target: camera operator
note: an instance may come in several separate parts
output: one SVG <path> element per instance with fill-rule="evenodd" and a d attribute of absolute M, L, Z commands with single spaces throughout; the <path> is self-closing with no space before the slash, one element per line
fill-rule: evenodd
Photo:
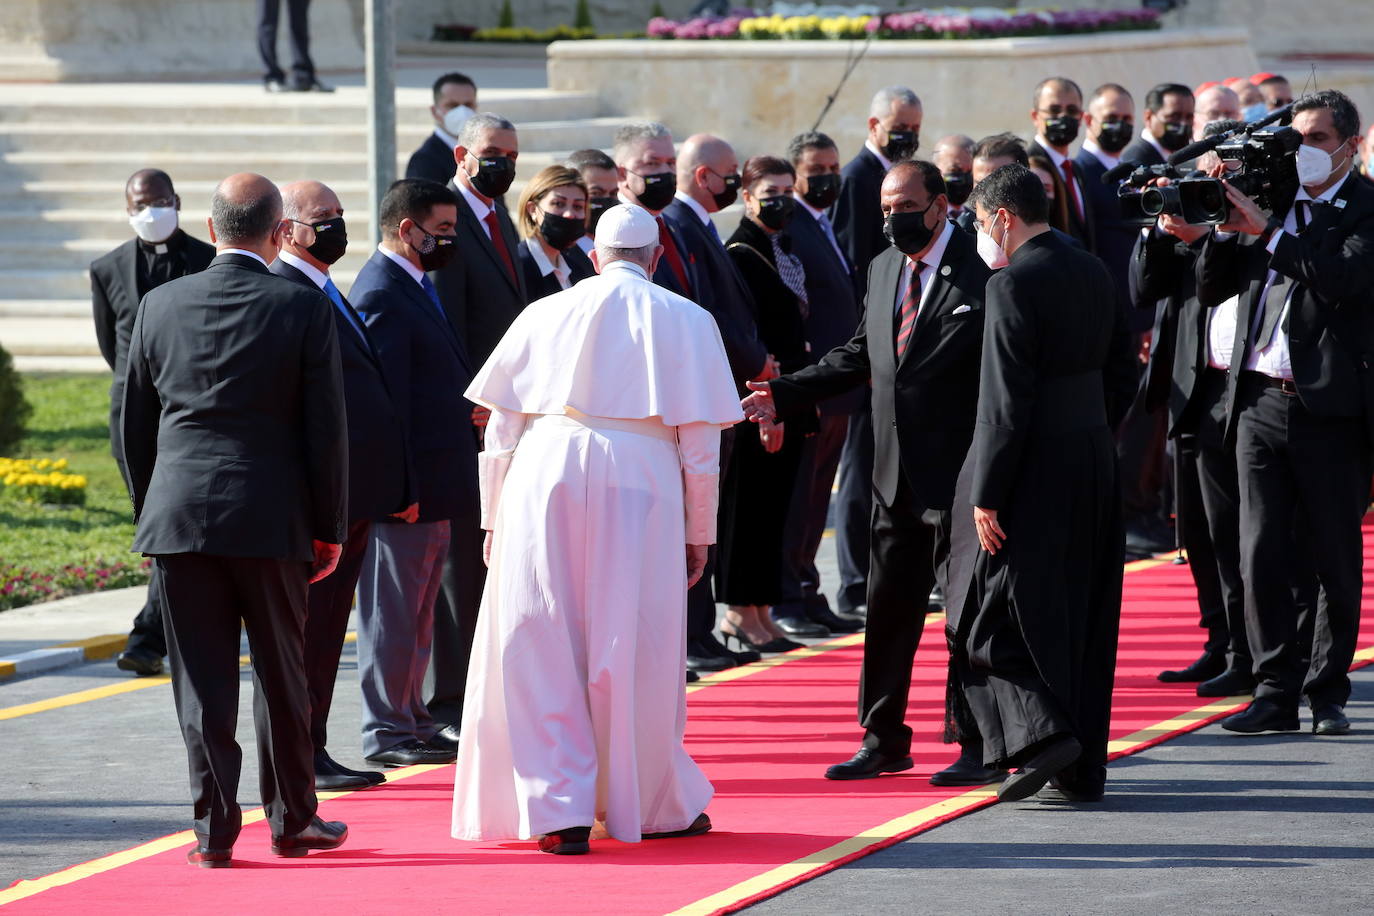
<path fill-rule="evenodd" d="M 1299 189 L 1270 216 L 1228 182 L 1231 216 L 1204 245 L 1198 264 L 1198 299 L 1208 309 L 1239 295 L 1226 397 L 1228 438 L 1236 443 L 1240 501 L 1240 543 L 1247 635 L 1255 659 L 1256 697 L 1247 709 L 1224 720 L 1223 727 L 1236 732 L 1297 731 L 1300 695 L 1311 704 L 1315 734 L 1346 734 L 1350 725 L 1342 710 L 1351 692 L 1348 672 L 1356 643 L 1362 585 L 1361 521 L 1370 493 L 1370 449 L 1363 417 L 1374 409 L 1366 392 L 1374 347 L 1374 191 L 1351 173 L 1359 134 L 1359 114 L 1344 93 L 1326 90 L 1300 98 L 1292 107 L 1292 127 L 1303 136 L 1296 160 Z M 1324 600 L 1317 606 L 1311 664 L 1302 671 L 1297 600 L 1289 587 L 1293 576 L 1292 532 L 1303 519 Z"/>

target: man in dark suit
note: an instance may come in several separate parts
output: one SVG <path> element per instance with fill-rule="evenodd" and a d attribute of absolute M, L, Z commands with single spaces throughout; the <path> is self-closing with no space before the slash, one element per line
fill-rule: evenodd
<path fill-rule="evenodd" d="M 1350 726 L 1342 710 L 1350 691 L 1348 671 L 1356 644 L 1362 587 L 1362 519 L 1370 493 L 1369 368 L 1374 339 L 1374 192 L 1353 175 L 1351 167 L 1359 137 L 1359 113 L 1343 93 L 1326 89 L 1294 102 L 1292 127 L 1304 136 L 1296 173 L 1300 186 L 1284 197 L 1272 218 L 1236 189 L 1228 189 L 1232 217 L 1207 242 L 1200 257 L 1198 297 L 1205 308 L 1239 295 L 1232 363 L 1227 385 L 1228 435 L 1236 442 L 1240 498 L 1241 566 L 1245 584 L 1246 623 L 1257 685 L 1251 706 L 1223 721 L 1224 728 L 1237 732 L 1297 731 L 1300 696 L 1310 702 L 1316 734 L 1346 734 Z M 1297 605 L 1290 587 L 1295 559 L 1290 545 L 1294 530 L 1309 542 L 1323 599 L 1317 606 L 1310 667 L 1302 672 Z"/>
<path fill-rule="evenodd" d="M 336 571 L 310 586 L 305 635 L 305 655 L 316 788 L 331 790 L 362 788 L 385 781 L 379 773 L 350 770 L 332 759 L 327 751 L 327 727 L 342 649 L 373 521 L 390 516 L 413 522 L 418 514 L 408 462 L 406 437 L 401 414 L 393 402 L 378 357 L 362 322 L 329 276 L 330 266 L 342 257 L 348 244 L 343 209 L 334 191 L 318 181 L 298 181 L 281 187 L 285 216 L 293 225 L 285 235 L 281 253 L 268 269 L 278 276 L 325 292 L 333 305 L 343 377 L 349 445 L 348 533 Z"/>
<path fill-rule="evenodd" d="M 917 151 L 924 108 L 916 94 L 906 87 L 894 86 L 880 89 L 871 100 L 864 149 L 842 168 L 839 195 L 829 212 L 835 235 L 851 266 L 857 283 L 862 283 L 872 259 L 889 246 L 883 235 L 883 218 L 879 202 L 880 186 L 892 163 L 911 156 Z M 840 461 L 835 516 L 837 563 L 841 580 L 835 607 L 842 614 L 862 617 L 866 610 L 870 553 L 869 536 L 872 511 L 873 443 L 872 414 L 864 391 L 864 402 L 850 417 Z M 863 288 L 858 288 L 855 295 L 863 296 Z"/>
<path fill-rule="evenodd" d="M 472 405 L 462 397 L 473 375 L 466 353 L 425 270 L 442 270 L 447 259 L 457 257 L 457 198 L 450 189 L 423 179 L 402 179 L 388 189 L 378 216 L 383 241 L 356 278 L 350 294 L 372 337 L 393 402 L 401 412 L 408 436 L 420 516 L 412 525 L 390 517 L 374 524 L 359 586 L 359 666 L 364 708 L 364 753 L 369 761 L 390 766 L 450 762 L 456 758 L 457 728 L 451 721 L 438 719 L 422 699 L 425 676 L 440 629 L 434 620 L 453 528 L 477 525 L 476 435 L 471 424 Z"/>
<path fill-rule="evenodd" d="M 1087 250 L 1096 253 L 1096 242 L 1092 215 L 1087 206 L 1087 193 L 1085 183 L 1070 155 L 1070 147 L 1077 138 L 1083 115 L 1083 98 L 1081 90 L 1075 82 L 1064 77 L 1049 77 L 1035 86 L 1031 116 L 1036 135 L 1027 148 L 1028 155 L 1046 157 L 1060 172 L 1068 199 L 1068 232 L 1082 243 Z"/>
<path fill-rule="evenodd" d="M 309 51 L 310 38 L 308 16 L 310 0 L 286 0 L 293 63 L 289 77 L 279 65 L 276 50 L 278 27 L 282 0 L 257 0 L 258 47 L 264 68 L 264 88 L 270 92 L 333 92 L 334 90 L 319 81 Z"/>
<path fill-rule="evenodd" d="M 772 363 L 756 332 L 754 302 L 749 289 L 726 252 L 710 215 L 734 203 L 740 181 L 738 161 L 730 144 L 719 138 L 701 133 L 685 139 L 676 158 L 676 195 L 659 216 L 671 237 L 682 243 L 679 250 L 694 267 L 694 299 L 715 317 L 735 381 L 742 391 L 746 381 L 770 377 Z M 712 586 L 715 548 L 709 552 L 707 571 L 689 591 L 687 620 L 688 638 L 687 667 L 697 671 L 723 670 L 742 660 L 713 637 L 716 609 Z M 724 433 L 721 467 L 727 466 L 734 430 Z"/>
<path fill-rule="evenodd" d="M 753 384 L 744 404 L 746 417 L 762 423 L 813 409 L 816 401 L 871 383 L 875 457 L 872 485 L 875 498 L 865 651 L 859 698 L 860 724 L 866 729 L 862 747 L 851 760 L 828 768 L 827 779 L 861 779 L 911 769 L 911 728 L 904 723 L 914 655 L 925 622 L 926 598 L 944 565 L 955 482 L 972 438 L 983 327 L 983 291 L 991 273 L 977 254 L 974 241 L 950 224 L 940 169 L 927 162 L 912 160 L 895 164 L 881 185 L 881 205 L 893 246 L 875 258 L 869 267 L 864 319 L 853 338 L 813 366 L 769 382 Z M 935 777 L 943 784 L 982 784 L 998 780 L 1004 774 L 981 766 L 982 753 L 971 735 L 960 736 L 968 743 L 958 763 Z"/>
<path fill-rule="evenodd" d="M 109 424 L 112 452 L 126 480 L 120 436 L 123 383 L 130 336 L 140 301 L 147 292 L 171 280 L 205 269 L 213 259 L 215 248 L 188 235 L 178 225 L 180 200 L 168 175 L 157 169 L 143 169 L 131 175 L 125 187 L 126 210 L 136 237 L 95 260 L 90 267 L 93 313 L 97 340 L 103 357 L 112 370 Z M 143 677 L 162 673 L 166 643 L 156 581 L 150 581 L 147 600 L 135 618 L 125 649 L 117 658 L 117 667 Z"/>
<path fill-rule="evenodd" d="M 446 185 L 454 178 L 457 166 L 453 152 L 463 125 L 477 110 L 477 86 L 467 75 L 450 71 L 437 78 L 432 87 L 433 104 L 429 109 L 435 123 L 434 130 L 408 160 L 405 178 L 422 178 Z"/>
<path fill-rule="evenodd" d="M 860 314 L 853 273 L 836 237 L 826 212 L 837 196 L 841 181 L 839 152 L 832 138 L 817 131 L 807 131 L 790 139 L 787 155 L 797 173 L 794 182 L 795 214 L 788 227 L 793 253 L 803 264 L 809 308 L 805 318 L 807 339 L 813 361 L 847 342 L 857 326 Z M 835 632 L 855 632 L 862 628 L 862 620 L 835 614 L 821 590 L 815 559 L 826 525 L 832 487 L 852 414 L 865 407 L 862 387 L 818 402 L 818 433 L 805 439 L 784 533 L 783 599 L 773 610 L 778 618 L 803 618 Z"/>
<path fill-rule="evenodd" d="M 656 122 L 636 121 L 621 126 L 614 135 L 612 157 L 618 169 L 618 202 L 640 206 L 654 216 L 658 224 L 664 252 L 652 278 L 655 284 L 700 304 L 698 269 L 684 239 L 662 218 L 663 211 L 674 201 L 677 188 L 676 164 L 677 158 L 671 133 L 666 126 Z"/>
<path fill-rule="evenodd" d="M 457 198 L 456 244 L 459 252 L 442 269 L 432 272 L 434 285 L 472 372 L 480 368 L 529 299 L 517 254 L 520 239 L 501 200 L 514 178 L 519 141 L 515 125 L 497 115 L 482 113 L 466 119 L 453 152 L 457 172 L 449 186 Z M 442 731 L 433 739 L 448 747 L 456 747 L 471 648 L 486 570 L 482 558 L 482 533 L 474 515 L 453 518 L 446 563 L 434 614 L 434 651 L 431 670 L 433 688 L 427 705 Z M 475 478 L 461 482 L 475 487 Z M 473 419 L 483 423 L 480 410 Z"/>
<path fill-rule="evenodd" d="M 303 643 L 308 581 L 332 572 L 345 537 L 347 434 L 338 348 L 331 304 L 323 294 L 271 275 L 266 263 L 277 255 L 284 230 L 281 196 L 271 182 L 258 175 L 240 174 L 224 179 L 211 200 L 211 238 L 220 254 L 205 271 L 169 282 L 145 296 L 131 334 L 122 417 L 124 457 L 137 525 L 133 549 L 155 558 L 172 663 L 175 702 L 190 761 L 197 845 L 187 860 L 206 867 L 227 867 L 242 822 L 236 797 L 241 754 L 234 737 L 238 708 L 240 621 L 245 626 L 252 651 L 260 790 L 277 856 L 301 856 L 312 848 L 336 848 L 347 836 L 346 826 L 316 817 Z"/>
<path fill-rule="evenodd" d="M 1166 162 L 1169 155 L 1181 149 L 1192 141 L 1195 100 L 1191 89 L 1179 83 L 1162 83 L 1151 88 L 1145 97 L 1144 112 L 1144 126 L 1141 134 L 1122 151 L 1120 160 L 1145 165 L 1158 165 Z"/>

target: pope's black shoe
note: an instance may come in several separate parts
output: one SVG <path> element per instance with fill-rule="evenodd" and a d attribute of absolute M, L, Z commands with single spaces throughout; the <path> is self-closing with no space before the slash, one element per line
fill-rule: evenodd
<path fill-rule="evenodd" d="M 981 743 L 977 746 L 963 748 L 959 757 L 952 765 L 931 775 L 928 781 L 934 786 L 971 786 L 986 785 L 1001 782 L 1007 777 L 1007 770 L 985 766 L 982 761 Z"/>
<path fill-rule="evenodd" d="M 155 676 L 163 673 L 164 667 L 162 657 L 151 650 L 136 648 L 126 650 L 120 653 L 116 660 L 118 669 L 131 672 L 141 677 Z"/>
<path fill-rule="evenodd" d="M 1313 707 L 1313 733 L 1317 735 L 1344 735 L 1349 734 L 1351 726 L 1341 707 L 1335 704 L 1325 704 Z"/>
<path fill-rule="evenodd" d="M 1034 756 L 1024 765 L 1009 775 L 997 790 L 1000 801 L 1019 801 L 1034 795 L 1054 776 L 1077 760 L 1083 750 L 1076 739 L 1066 736 L 1054 741 Z"/>
<path fill-rule="evenodd" d="M 644 833 L 641 839 L 648 840 L 689 837 L 705 834 L 712 829 L 712 824 L 708 815 L 704 812 L 695 818 L 689 826 L 680 830 Z"/>
<path fill-rule="evenodd" d="M 232 848 L 218 849 L 199 845 L 186 853 L 188 863 L 204 868 L 226 868 L 232 866 Z"/>
<path fill-rule="evenodd" d="M 1253 675 L 1243 670 L 1229 669 L 1221 674 L 1198 684 L 1196 688 L 1196 695 L 1200 697 L 1224 697 L 1246 695 L 1252 694 L 1256 686 L 1256 681 Z"/>
<path fill-rule="evenodd" d="M 541 852 L 557 855 L 581 855 L 589 852 L 590 827 L 572 827 L 552 832 L 539 838 L 538 844 Z"/>
<path fill-rule="evenodd" d="M 885 773 L 895 773 L 911 769 L 914 765 L 912 758 L 908 755 L 900 756 L 889 756 L 867 748 L 861 748 L 849 761 L 829 767 L 825 774 L 826 778 L 834 780 L 853 780 L 874 778 Z"/>
<path fill-rule="evenodd" d="M 1246 709 L 1222 720 L 1221 727 L 1232 732 L 1252 734 L 1274 731 L 1286 732 L 1299 730 L 1299 721 L 1296 706 L 1292 705 L 1281 706 L 1274 701 L 1266 699 L 1254 699 Z"/>
<path fill-rule="evenodd" d="M 1184 669 L 1161 671 L 1157 677 L 1159 681 L 1168 683 L 1201 682 L 1215 678 L 1226 670 L 1227 663 L 1224 652 L 1205 649 L 1200 657 Z"/>
<path fill-rule="evenodd" d="M 830 631 L 827 627 L 800 616 L 774 617 L 773 621 L 786 634 L 803 638 L 824 638 L 830 636 Z"/>
<path fill-rule="evenodd" d="M 323 850 L 336 848 L 343 844 L 348 835 L 348 827 L 341 821 L 325 821 L 317 816 L 312 819 L 311 824 L 298 833 L 287 836 L 272 835 L 271 850 L 275 855 L 283 857 L 302 857 L 307 855 L 310 850 Z"/>

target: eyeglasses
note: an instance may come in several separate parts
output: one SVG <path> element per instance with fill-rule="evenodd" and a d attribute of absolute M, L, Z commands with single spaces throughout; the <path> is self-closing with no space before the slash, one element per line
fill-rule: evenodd
<path fill-rule="evenodd" d="M 290 232 L 290 224 L 294 224 L 303 227 L 303 234 L 306 240 L 301 243 L 304 247 L 309 247 L 315 243 L 317 235 L 315 228 L 312 224 L 297 219 L 289 218 L 284 218 L 282 222 Z"/>

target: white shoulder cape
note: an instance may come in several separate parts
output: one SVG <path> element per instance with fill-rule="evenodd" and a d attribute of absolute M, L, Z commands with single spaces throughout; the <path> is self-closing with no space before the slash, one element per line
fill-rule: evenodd
<path fill-rule="evenodd" d="M 744 419 L 715 318 L 694 303 L 652 283 L 631 265 L 617 262 L 604 273 L 530 304 L 515 320 L 466 392 L 467 399 L 485 406 L 530 414 L 563 414 L 568 406 L 587 415 L 623 419 L 661 418 L 670 427 L 701 422 L 730 426 Z"/>

